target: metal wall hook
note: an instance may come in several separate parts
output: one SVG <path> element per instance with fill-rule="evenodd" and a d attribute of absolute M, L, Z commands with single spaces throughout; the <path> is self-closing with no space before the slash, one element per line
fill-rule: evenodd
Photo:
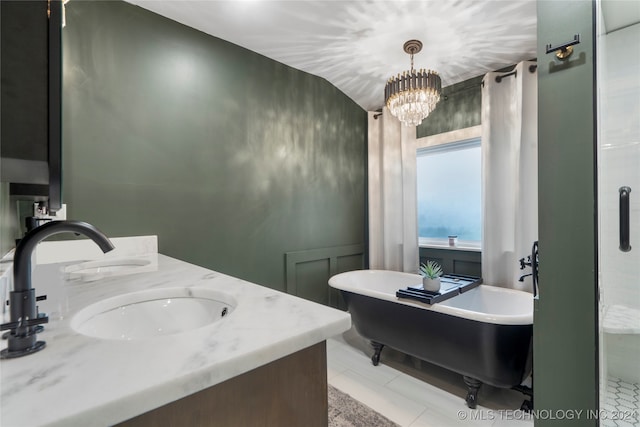
<path fill-rule="evenodd" d="M 580 43 L 580 35 L 575 33 L 573 40 L 563 44 L 557 46 L 553 46 L 549 44 L 546 45 L 546 54 L 553 53 L 551 52 L 556 52 L 556 57 L 561 60 L 564 60 L 570 57 L 573 52 L 573 48 L 572 46 Z"/>

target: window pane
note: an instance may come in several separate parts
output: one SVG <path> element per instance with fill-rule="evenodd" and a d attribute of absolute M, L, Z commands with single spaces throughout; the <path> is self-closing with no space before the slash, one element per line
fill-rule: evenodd
<path fill-rule="evenodd" d="M 419 236 L 426 238 L 446 238 L 450 235 L 457 235 L 460 240 L 481 241 L 482 226 L 481 209 L 481 154 L 480 141 L 476 140 L 472 143 L 458 144 L 432 149 L 419 150 L 417 161 L 417 194 Z"/>

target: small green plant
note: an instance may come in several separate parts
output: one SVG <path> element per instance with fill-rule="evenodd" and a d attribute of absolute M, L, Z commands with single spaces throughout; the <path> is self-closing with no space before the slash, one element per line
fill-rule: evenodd
<path fill-rule="evenodd" d="M 420 270 L 421 274 L 425 277 L 430 279 L 434 279 L 440 277 L 443 273 L 441 266 L 437 262 L 433 261 L 427 261 L 426 264 L 421 262 Z"/>

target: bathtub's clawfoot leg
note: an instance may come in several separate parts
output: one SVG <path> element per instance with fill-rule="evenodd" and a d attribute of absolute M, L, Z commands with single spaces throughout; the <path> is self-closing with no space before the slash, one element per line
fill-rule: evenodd
<path fill-rule="evenodd" d="M 534 407 L 533 408 L 533 403 L 532 399 L 524 400 L 520 408 L 520 410 L 527 413 L 531 413 Z"/>
<path fill-rule="evenodd" d="M 529 413 L 534 409 L 533 396 L 533 388 L 522 385 L 519 385 L 511 388 L 522 393 L 526 395 L 529 399 L 524 400 L 520 408 L 521 411 Z"/>
<path fill-rule="evenodd" d="M 477 405 L 477 395 L 482 383 L 478 380 L 474 378 L 466 376 L 463 376 L 463 379 L 468 388 L 468 392 L 465 400 L 467 405 L 471 409 L 475 409 Z"/>
<path fill-rule="evenodd" d="M 384 348 L 384 344 L 379 343 L 374 341 L 371 341 L 371 346 L 372 346 L 374 350 L 374 354 L 371 359 L 374 366 L 376 366 L 379 364 L 380 356 L 382 349 Z"/>

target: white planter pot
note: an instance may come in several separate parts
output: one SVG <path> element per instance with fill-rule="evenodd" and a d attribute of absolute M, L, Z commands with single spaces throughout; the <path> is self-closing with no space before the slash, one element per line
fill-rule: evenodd
<path fill-rule="evenodd" d="M 432 292 L 439 292 L 440 288 L 440 278 L 431 279 L 426 277 L 423 277 L 423 286 L 424 290 Z"/>

